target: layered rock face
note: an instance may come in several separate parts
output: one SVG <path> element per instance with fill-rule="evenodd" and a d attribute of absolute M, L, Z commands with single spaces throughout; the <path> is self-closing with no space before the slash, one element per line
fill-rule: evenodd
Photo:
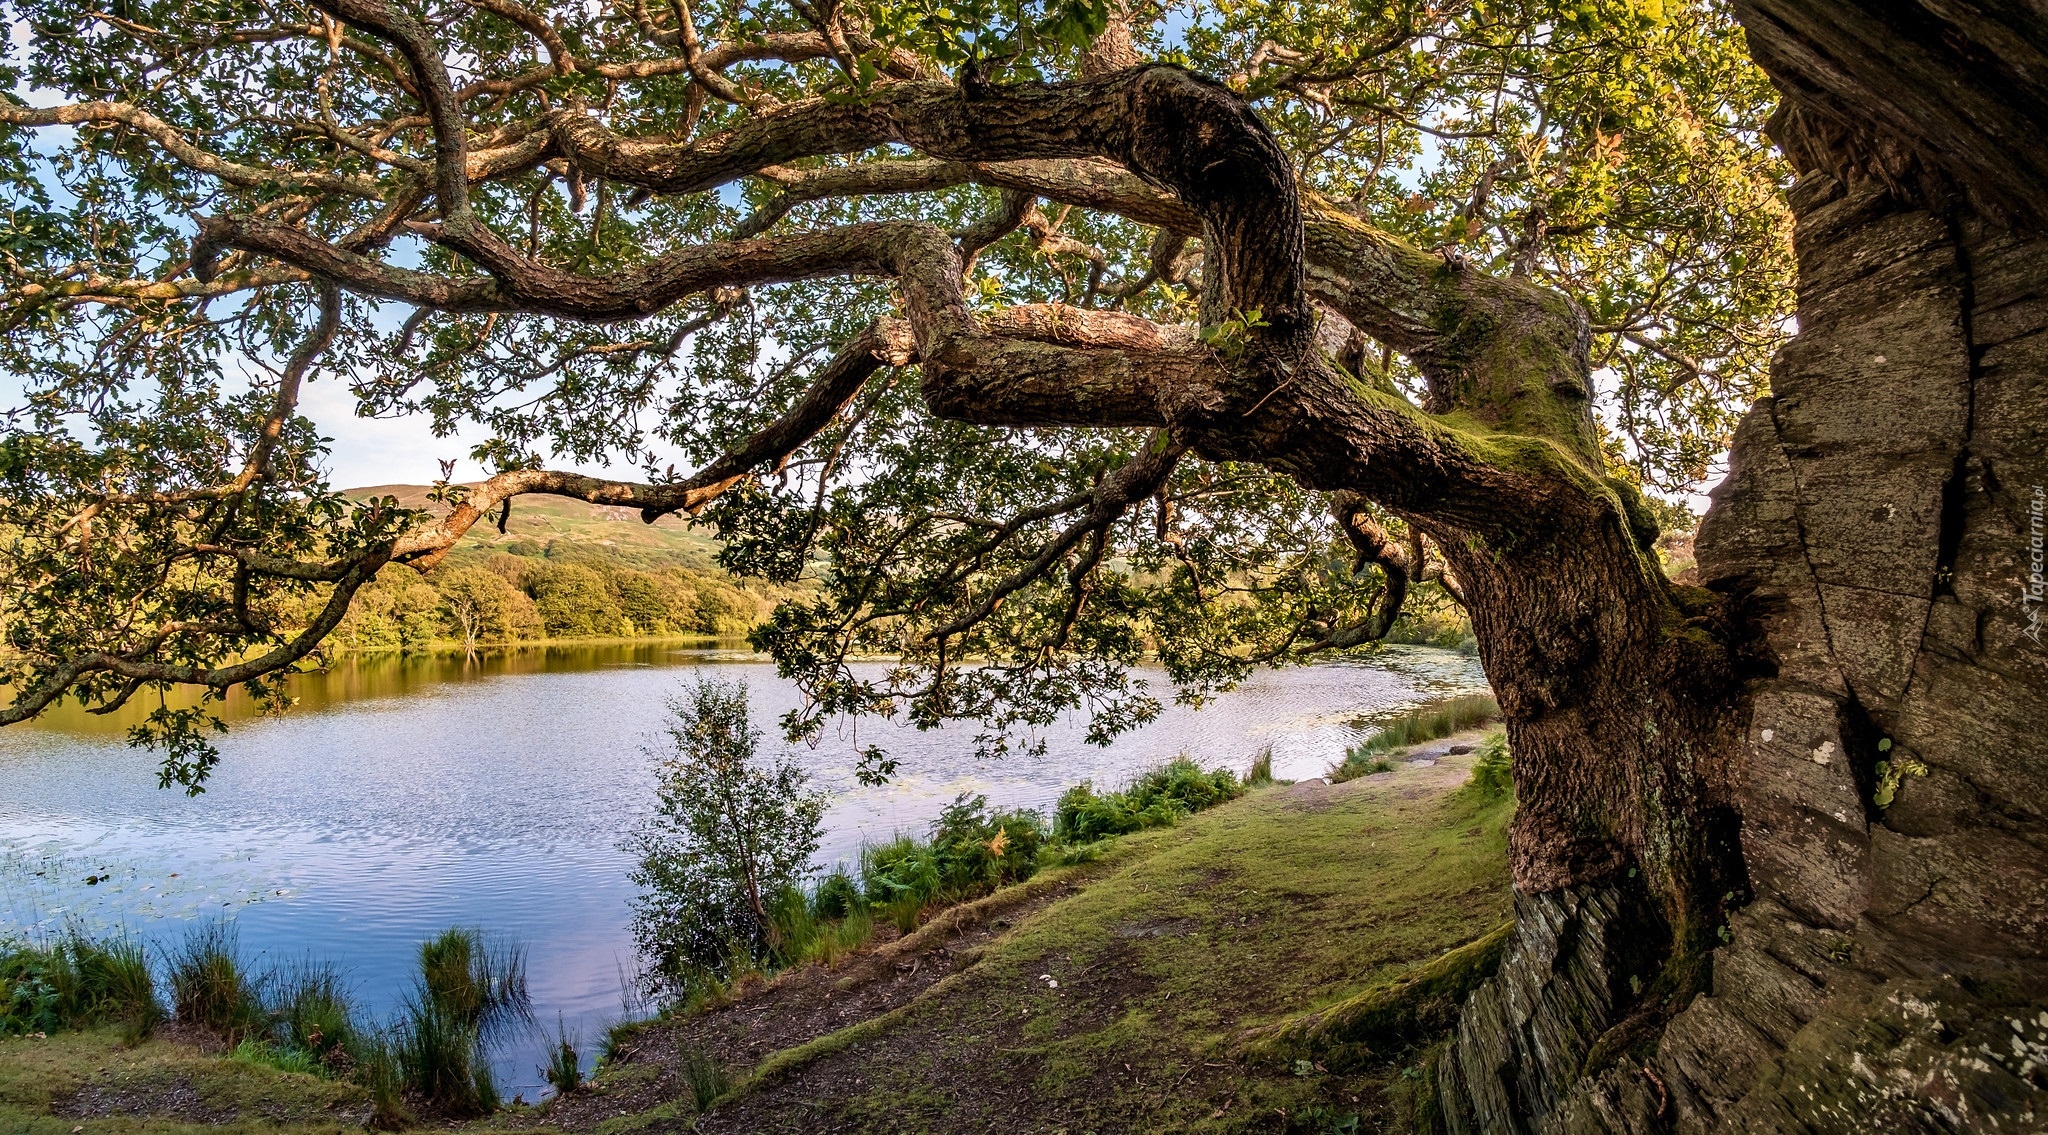
<path fill-rule="evenodd" d="M 1940 1 L 1750 0 L 1736 4 L 1756 57 L 1787 95 L 1772 132 L 1798 168 L 1799 334 L 1775 362 L 1771 393 L 1746 418 L 1697 544 L 1702 584 L 1725 594 L 1749 620 L 1769 676 L 1756 689 L 1739 780 L 1743 851 L 1752 894 L 1712 956 L 1712 983 L 1652 1041 L 1588 1036 L 1628 1012 L 1612 981 L 1584 996 L 1617 934 L 1586 895 L 1522 900 L 1571 914 L 1575 948 L 1546 947 L 1531 922 L 1498 979 L 1469 1004 L 1442 1076 L 1451 1127 L 1459 1131 L 1928 1132 L 2048 1130 L 2048 566 L 2048 6 L 2016 0 L 1965 7 Z"/>

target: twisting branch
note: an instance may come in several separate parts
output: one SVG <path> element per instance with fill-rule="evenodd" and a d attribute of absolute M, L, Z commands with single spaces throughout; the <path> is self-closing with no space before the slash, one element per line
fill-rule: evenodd
<path fill-rule="evenodd" d="M 812 380 L 810 387 L 791 409 L 691 477 L 671 483 L 649 484 L 606 480 L 561 471 L 515 470 L 498 473 L 468 490 L 463 501 L 435 526 L 406 536 L 393 550 L 393 557 L 424 571 L 436 565 L 478 521 L 512 497 L 534 494 L 562 496 L 597 504 L 640 508 L 643 521 L 651 523 L 672 512 L 698 513 L 717 496 L 766 463 L 784 460 L 823 429 L 853 399 L 873 373 L 885 365 L 906 365 L 915 355 L 907 326 L 897 321 L 882 321 L 848 341 Z"/>
<path fill-rule="evenodd" d="M 994 586 L 969 612 L 928 632 L 925 637 L 938 651 L 942 671 L 947 642 L 969 630 L 996 612 L 1006 598 L 1047 575 L 1082 539 L 1098 536 L 1123 517 L 1131 506 L 1156 494 L 1187 449 L 1171 440 L 1165 433 L 1154 431 L 1130 462 L 1103 478 L 1087 499 L 1087 512 L 1043 548 L 1036 557 Z M 1075 587 L 1100 558 L 1099 547 L 1092 558 L 1084 558 L 1070 574 L 1070 584 Z"/>
<path fill-rule="evenodd" d="M 1363 572 L 1368 564 L 1379 566 L 1385 579 L 1385 590 L 1369 615 L 1363 620 L 1331 628 L 1319 639 L 1301 648 L 1304 653 L 1353 647 L 1383 639 L 1391 630 L 1404 604 L 1413 570 L 1420 561 L 1403 555 L 1390 534 L 1364 511 L 1365 499 L 1352 492 L 1333 493 L 1329 509 L 1355 550 L 1354 574 Z"/>

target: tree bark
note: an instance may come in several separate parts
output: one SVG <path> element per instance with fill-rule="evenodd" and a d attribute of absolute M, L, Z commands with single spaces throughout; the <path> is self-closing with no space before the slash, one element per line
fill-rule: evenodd
<path fill-rule="evenodd" d="M 2048 676 L 2040 550 L 2048 515 L 2048 180 L 2048 103 L 2041 14 L 2021 5 L 1739 2 L 1753 52 L 1787 95 L 1772 132 L 1795 162 L 1800 334 L 1775 362 L 1771 393 L 1744 421 L 1697 543 L 1701 581 L 1723 598 L 1761 672 L 1730 700 L 1738 729 L 1716 760 L 1728 769 L 1752 902 L 1730 917 L 1706 987 L 1660 1030 L 1619 1027 L 1588 1043 L 1585 1022 L 1610 1017 L 1627 955 L 1613 932 L 1632 921 L 1624 896 L 1583 888 L 1522 898 L 1521 950 L 1470 1004 L 1442 1076 L 1451 1129 L 1592 1132 L 1942 1132 L 2031 1130 L 2048 1112 Z"/>

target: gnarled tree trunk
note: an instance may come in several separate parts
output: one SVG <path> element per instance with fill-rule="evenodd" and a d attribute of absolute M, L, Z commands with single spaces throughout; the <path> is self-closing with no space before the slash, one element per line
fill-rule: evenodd
<path fill-rule="evenodd" d="M 1519 940 L 1496 980 L 1470 1001 L 1443 1075 L 1450 1127 L 1462 1131 L 1950 1132 L 2036 1129 L 2048 1116 L 2048 656 L 2042 641 L 2042 550 L 2048 498 L 2048 18 L 2021 7 L 1752 2 L 1737 5 L 1757 56 L 1788 96 L 1772 131 L 1796 164 L 1801 333 L 1775 364 L 1771 394 L 1746 419 L 1698 541 L 1702 582 L 1726 598 L 1764 672 L 1728 705 L 1741 733 L 1706 764 L 1726 766 L 1737 812 L 1742 864 L 1754 893 L 1711 956 L 1711 984 L 1661 1030 L 1626 1028 L 1629 945 L 1644 921 L 1625 887 L 1582 887 L 1522 896 Z"/>

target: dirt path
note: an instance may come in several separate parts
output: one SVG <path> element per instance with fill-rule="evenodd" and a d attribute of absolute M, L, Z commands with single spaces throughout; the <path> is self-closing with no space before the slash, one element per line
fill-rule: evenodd
<path fill-rule="evenodd" d="M 1052 874 L 945 911 L 910 935 L 865 950 L 832 967 L 812 966 L 787 972 L 743 992 L 730 1004 L 686 1019 L 652 1024 L 634 1031 L 615 1050 L 604 1082 L 513 1118 L 501 1117 L 492 1127 L 540 1127 L 580 1133 L 629 1115 L 661 1110 L 688 1117 L 694 1110 L 690 1088 L 681 1071 L 688 1053 L 710 1057 L 736 1081 L 767 1056 L 902 1008 L 939 981 L 975 963 L 988 942 L 1043 908 L 1074 893 L 1100 870 L 1100 864 Z"/>

